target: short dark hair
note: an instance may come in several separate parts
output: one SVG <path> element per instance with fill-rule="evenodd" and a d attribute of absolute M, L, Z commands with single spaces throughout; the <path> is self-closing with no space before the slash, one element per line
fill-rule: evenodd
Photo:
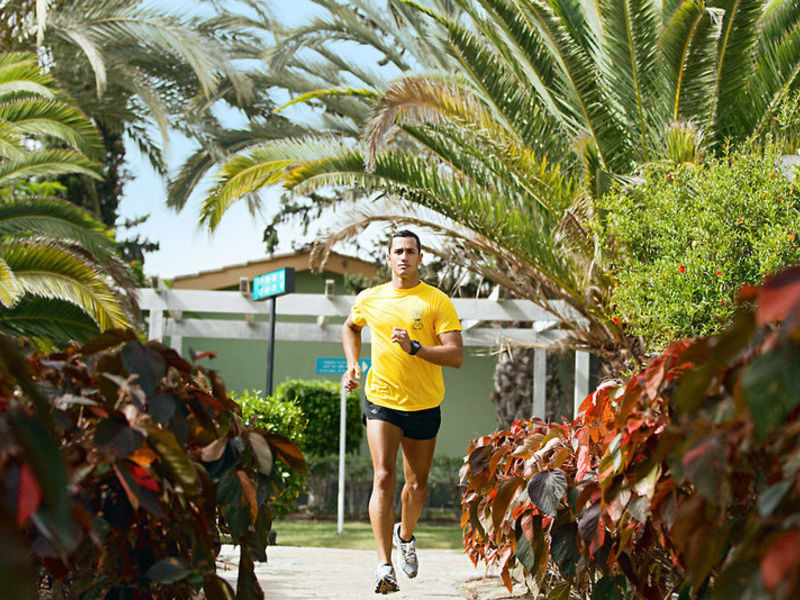
<path fill-rule="evenodd" d="M 421 253 L 421 243 L 418 235 L 413 232 L 405 229 L 394 232 L 390 238 L 388 245 L 388 251 L 391 252 L 393 241 L 396 238 L 407 237 L 413 238 L 416 242 L 418 253 Z"/>

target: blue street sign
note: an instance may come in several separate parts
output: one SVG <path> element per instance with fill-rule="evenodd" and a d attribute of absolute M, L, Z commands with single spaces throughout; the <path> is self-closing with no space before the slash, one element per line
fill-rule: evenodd
<path fill-rule="evenodd" d="M 342 358 L 316 358 L 316 374 L 323 375 L 343 375 L 347 367 L 346 359 Z M 361 367 L 362 376 L 365 375 L 371 366 L 371 359 L 361 359 L 359 363 Z"/>
<path fill-rule="evenodd" d="M 294 277 L 295 273 L 294 268 L 289 267 L 257 276 L 253 280 L 253 300 L 262 300 L 288 293 L 294 292 L 295 288 L 295 284 Z"/>

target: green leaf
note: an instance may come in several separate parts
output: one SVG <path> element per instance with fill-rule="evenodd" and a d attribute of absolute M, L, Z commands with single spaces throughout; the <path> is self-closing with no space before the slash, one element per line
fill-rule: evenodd
<path fill-rule="evenodd" d="M 20 600 L 34 600 L 38 595 L 33 595 L 36 588 L 36 572 L 30 550 L 30 541 L 26 540 L 11 519 L 3 518 L 0 522 L 0 587 L 8 597 Z"/>
<path fill-rule="evenodd" d="M 237 600 L 264 600 L 264 595 L 254 571 L 254 560 L 251 548 L 250 537 L 253 534 L 244 535 L 240 549 L 240 555 L 236 595 Z"/>
<path fill-rule="evenodd" d="M 592 591 L 591 600 L 625 600 L 626 596 L 624 592 L 625 590 L 624 583 L 626 579 L 622 576 L 614 576 L 609 574 L 604 576 L 596 582 Z"/>
<path fill-rule="evenodd" d="M 554 529 L 551 534 L 551 551 L 552 557 L 558 567 L 561 574 L 565 579 L 571 580 L 575 577 L 577 564 L 582 557 L 576 543 L 575 538 L 578 532 L 578 527 L 576 522 L 569 522 Z"/>
<path fill-rule="evenodd" d="M 110 454 L 121 457 L 126 457 L 130 455 L 142 445 L 144 438 L 141 433 L 130 427 L 125 419 L 121 417 L 119 418 L 109 418 L 101 420 L 98 424 L 95 433 L 95 442 L 97 446 L 103 449 Z"/>
<path fill-rule="evenodd" d="M 792 477 L 783 481 L 774 484 L 762 491 L 758 499 L 758 511 L 761 516 L 770 516 L 779 505 L 788 490 L 794 485 L 795 481 Z"/>
<path fill-rule="evenodd" d="M 515 527 L 516 547 L 515 553 L 517 558 L 528 573 L 533 575 L 535 564 L 535 556 L 532 541 L 528 539 L 523 530 L 521 524 L 521 519 L 518 519 Z"/>
<path fill-rule="evenodd" d="M 699 361 L 699 365 L 683 374 L 677 384 L 674 397 L 675 404 L 681 411 L 690 412 L 702 407 L 708 387 L 717 371 L 728 361 L 740 352 L 748 343 L 756 328 L 755 318 L 752 312 L 746 312 L 739 315 L 731 327 L 719 335 L 708 340 L 711 350 L 706 359 Z M 684 360 L 692 360 L 690 357 Z"/>
<path fill-rule="evenodd" d="M 196 468 L 188 458 L 185 451 L 178 443 L 174 435 L 154 427 L 147 427 L 147 438 L 149 443 L 160 457 L 164 467 L 172 477 L 183 489 L 186 494 L 195 495 L 200 493 L 199 481 Z"/>
<path fill-rule="evenodd" d="M 142 388 L 149 398 L 166 373 L 166 366 L 163 357 L 157 352 L 151 348 L 143 345 L 137 341 L 132 341 L 125 344 L 120 354 L 125 368 L 130 375 L 139 375 L 136 381 Z"/>
<path fill-rule="evenodd" d="M 216 575 L 205 577 L 203 581 L 203 587 L 207 600 L 236 600 L 235 592 L 228 582 Z"/>
<path fill-rule="evenodd" d="M 273 464 L 273 454 L 266 440 L 260 434 L 253 432 L 248 432 L 247 437 L 254 455 L 259 471 L 268 476 L 272 472 Z"/>
<path fill-rule="evenodd" d="M 552 516 L 556 515 L 560 502 L 567 490 L 567 481 L 565 473 L 559 469 L 555 469 L 548 471 L 543 471 L 533 476 L 528 485 L 528 494 L 532 502 L 542 513 Z"/>
<path fill-rule="evenodd" d="M 800 360 L 800 353 L 794 345 L 784 345 L 769 354 L 758 356 L 748 367 L 741 379 L 742 390 L 751 412 L 758 440 L 763 440 L 775 428 L 784 423 L 786 418 L 800 403 L 800 371 L 797 367 Z"/>
<path fill-rule="evenodd" d="M 178 407 L 178 400 L 170 394 L 161 393 L 154 396 L 148 400 L 148 412 L 155 423 L 159 424 L 168 422 L 174 415 Z"/>
<path fill-rule="evenodd" d="M 551 589 L 549 593 L 546 598 L 546 600 L 570 600 L 571 584 L 566 581 L 562 581 L 555 584 Z"/>
<path fill-rule="evenodd" d="M 183 559 L 176 557 L 169 557 L 159 561 L 151 566 L 145 573 L 144 576 L 152 581 L 164 584 L 174 583 L 182 580 L 189 576 L 192 571 L 187 563 Z"/>
<path fill-rule="evenodd" d="M 700 493 L 713 503 L 720 499 L 720 487 L 725 476 L 725 468 L 727 457 L 727 445 L 717 436 L 706 439 L 701 439 L 682 456 L 682 463 L 686 476 L 697 488 Z"/>
<path fill-rule="evenodd" d="M 122 343 L 136 339 L 136 333 L 130 329 L 109 329 L 82 346 L 80 350 L 81 354 L 86 355 L 91 355 L 118 345 Z"/>

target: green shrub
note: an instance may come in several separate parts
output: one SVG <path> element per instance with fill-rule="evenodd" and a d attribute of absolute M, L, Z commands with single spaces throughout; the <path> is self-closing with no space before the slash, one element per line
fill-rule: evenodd
<path fill-rule="evenodd" d="M 302 408 L 294 402 L 278 395 L 267 397 L 259 390 L 245 390 L 239 395 L 232 394 L 231 398 L 241 406 L 243 420 L 251 426 L 265 429 L 270 432 L 282 435 L 290 439 L 302 450 L 305 444 L 305 431 L 309 420 Z M 278 459 L 275 464 L 276 474 L 281 480 L 281 492 L 275 500 L 273 509 L 276 518 L 281 519 L 294 510 L 294 505 L 299 494 L 306 491 L 306 474 L 295 471 Z"/>
<path fill-rule="evenodd" d="M 238 394 L 232 393 L 231 398 L 241 406 L 243 420 L 252 425 L 266 429 L 271 432 L 280 434 L 292 439 L 299 448 L 304 448 L 305 442 L 305 433 L 308 423 L 308 418 L 303 408 L 293 401 L 277 395 L 265 397 L 261 390 L 245 390 Z"/>
<path fill-rule="evenodd" d="M 611 269 L 616 279 L 611 301 L 615 311 L 612 318 L 626 323 L 634 335 L 643 336 L 651 349 L 659 349 L 674 339 L 713 334 L 732 319 L 736 292 L 742 284 L 760 284 L 764 277 L 800 260 L 797 237 L 800 232 L 800 185 L 789 182 L 780 166 L 780 153 L 774 148 L 746 148 L 730 150 L 700 166 L 686 164 L 674 169 L 662 164 L 651 166 L 644 172 L 644 182 L 607 196 L 598 202 L 598 232 L 605 246 L 612 252 Z"/>
<path fill-rule="evenodd" d="M 338 383 L 325 381 L 299 380 L 286 380 L 276 388 L 275 396 L 281 400 L 294 402 L 301 407 L 308 419 L 308 423 L 305 433 L 304 451 L 308 454 L 321 455 L 339 453 L 340 403 L 340 387 Z M 350 392 L 347 398 L 346 452 L 351 453 L 358 452 L 363 436 L 363 427 L 361 421 L 361 408 L 357 392 Z"/>

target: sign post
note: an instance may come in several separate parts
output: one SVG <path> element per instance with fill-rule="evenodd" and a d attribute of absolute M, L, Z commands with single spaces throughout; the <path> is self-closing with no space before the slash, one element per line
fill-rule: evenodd
<path fill-rule="evenodd" d="M 295 292 L 295 273 L 294 268 L 289 267 L 254 277 L 253 284 L 253 301 L 270 300 L 270 308 L 268 329 L 269 333 L 267 375 L 267 395 L 272 396 L 273 386 L 274 354 L 276 311 L 276 298 L 281 295 Z"/>

